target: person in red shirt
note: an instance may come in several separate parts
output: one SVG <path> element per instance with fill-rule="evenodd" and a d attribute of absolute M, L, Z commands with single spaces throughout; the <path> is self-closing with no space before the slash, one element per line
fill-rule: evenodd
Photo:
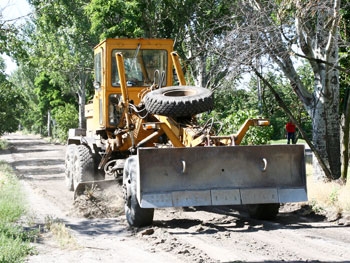
<path fill-rule="evenodd" d="M 291 119 L 286 125 L 287 139 L 287 144 L 291 144 L 290 143 L 291 140 L 293 145 L 294 144 L 296 128 L 295 124 L 294 124 Z"/>

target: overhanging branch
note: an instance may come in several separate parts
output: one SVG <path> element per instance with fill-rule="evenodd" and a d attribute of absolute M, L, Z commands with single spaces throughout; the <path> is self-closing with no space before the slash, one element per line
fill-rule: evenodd
<path fill-rule="evenodd" d="M 257 75 L 270 90 L 274 96 L 278 104 L 285 112 L 288 116 L 296 125 L 303 137 L 306 142 L 314 154 L 317 159 L 327 178 L 332 179 L 332 175 L 330 170 L 328 168 L 319 154 L 317 150 L 311 141 L 307 136 L 305 131 L 302 128 L 300 123 L 296 120 L 291 112 L 278 93 L 273 87 L 262 75 L 256 68 L 253 68 L 254 73 Z"/>
<path fill-rule="evenodd" d="M 294 56 L 300 57 L 306 59 L 310 61 L 313 61 L 317 63 L 320 63 L 333 67 L 333 68 L 338 70 L 347 74 L 350 74 L 350 69 L 347 69 L 342 67 L 326 61 L 321 59 L 309 57 L 302 54 L 297 53 L 293 53 L 296 55 Z"/>

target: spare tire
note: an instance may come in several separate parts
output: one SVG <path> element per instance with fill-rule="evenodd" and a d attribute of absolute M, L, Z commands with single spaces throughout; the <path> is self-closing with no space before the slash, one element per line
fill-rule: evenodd
<path fill-rule="evenodd" d="M 210 90 L 204 88 L 193 86 L 171 86 L 158 89 L 147 93 L 144 99 L 145 107 L 148 112 L 159 115 L 174 117 L 185 117 L 212 110 L 214 105 L 213 94 Z"/>

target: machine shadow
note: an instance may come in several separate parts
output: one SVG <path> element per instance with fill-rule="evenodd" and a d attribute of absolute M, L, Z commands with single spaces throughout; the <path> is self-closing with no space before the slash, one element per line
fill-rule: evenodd
<path fill-rule="evenodd" d="M 326 221 L 326 217 L 322 215 L 318 215 L 313 212 L 310 212 L 311 208 L 306 205 L 304 205 L 292 211 L 286 212 L 281 212 L 277 215 L 276 219 L 272 221 L 260 220 L 250 218 L 244 206 L 221 206 L 199 207 L 195 207 L 185 208 L 186 213 L 190 213 L 200 211 L 204 211 L 210 213 L 224 215 L 222 219 L 216 219 L 203 222 L 202 220 L 185 218 L 180 219 L 176 218 L 169 220 L 155 220 L 153 225 L 162 228 L 166 228 L 170 229 L 181 228 L 185 230 L 190 228 L 197 227 L 196 232 L 191 234 L 213 234 L 224 231 L 243 232 L 254 232 L 262 230 L 268 231 L 272 231 L 280 229 L 293 229 L 320 228 L 326 228 L 323 226 L 311 225 L 311 223 L 324 222 Z M 342 226 L 333 225 L 331 226 L 327 226 L 327 228 L 336 228 Z"/>

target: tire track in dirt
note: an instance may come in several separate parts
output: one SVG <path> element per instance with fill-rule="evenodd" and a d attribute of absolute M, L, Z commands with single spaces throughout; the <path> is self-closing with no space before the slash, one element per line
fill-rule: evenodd
<path fill-rule="evenodd" d="M 348 247 L 350 243 L 350 228 L 333 222 L 328 222 L 322 217 L 310 215 L 302 215 L 300 206 L 290 207 L 277 217 L 275 222 L 252 220 L 247 217 L 244 211 L 236 207 L 192 207 L 184 209 L 171 208 L 167 209 L 156 209 L 153 226 L 139 229 L 129 228 L 121 211 L 112 218 L 98 218 L 86 219 L 82 215 L 87 208 L 80 212 L 73 204 L 73 193 L 65 190 L 64 173 L 64 164 L 65 146 L 48 143 L 37 136 L 17 134 L 11 134 L 3 137 L 11 143 L 11 152 L 0 152 L 0 159 L 5 160 L 12 164 L 23 184 L 28 197 L 31 221 L 38 225 L 44 226 L 46 217 L 56 218 L 63 221 L 70 230 L 76 242 L 76 247 L 62 248 L 50 232 L 43 232 L 40 240 L 35 244 L 39 253 L 28 258 L 27 262 L 184 262 L 273 262 L 332 262 L 341 263 L 350 262 Z M 102 209 L 109 204 L 114 210 L 118 205 L 114 197 L 102 204 Z"/>

